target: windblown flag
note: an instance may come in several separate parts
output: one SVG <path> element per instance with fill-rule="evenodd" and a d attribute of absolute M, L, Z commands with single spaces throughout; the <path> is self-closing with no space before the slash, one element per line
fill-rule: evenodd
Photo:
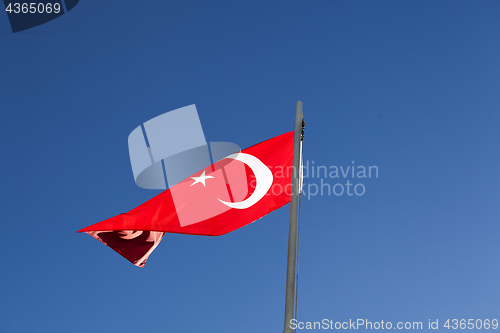
<path fill-rule="evenodd" d="M 143 267 L 149 256 L 159 243 L 166 232 L 171 233 L 214 236 L 223 235 L 249 224 L 288 203 L 291 196 L 291 189 L 294 131 L 270 139 L 227 157 L 198 172 L 128 212 L 89 226 L 79 231 L 87 233 L 110 247 L 137 266 Z"/>

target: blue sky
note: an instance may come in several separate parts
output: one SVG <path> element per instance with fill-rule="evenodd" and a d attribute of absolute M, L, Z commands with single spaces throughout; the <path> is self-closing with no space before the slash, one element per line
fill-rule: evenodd
<path fill-rule="evenodd" d="M 128 154 L 127 137 L 136 126 L 162 113 L 192 104 L 197 106 L 207 141 L 231 141 L 243 148 L 293 129 L 295 102 L 302 99 L 306 121 L 304 159 L 324 166 L 378 166 L 378 179 L 322 179 L 329 184 L 362 183 L 367 190 L 363 196 L 318 195 L 302 201 L 298 317 L 302 321 L 363 319 L 395 322 L 439 320 L 440 332 L 446 319 L 500 319 L 500 222 L 499 129 L 500 123 L 500 4 L 496 1 L 216 1 L 167 1 L 151 3 L 82 0 L 70 13 L 43 25 L 13 35 L 6 14 L 0 16 L 0 98 L 2 111 L 0 217 L 4 236 L 0 245 L 5 260 L 1 266 L 0 331 L 5 332 L 281 332 L 283 325 L 289 206 L 221 238 L 167 234 L 144 268 L 139 269 L 90 236 L 76 233 L 81 228 L 129 210 L 159 193 L 135 186 Z M 321 179 L 307 178 L 304 184 L 320 184 Z"/>

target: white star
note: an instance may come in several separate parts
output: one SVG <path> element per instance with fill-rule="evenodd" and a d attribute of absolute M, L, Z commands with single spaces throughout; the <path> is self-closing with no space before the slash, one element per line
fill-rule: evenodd
<path fill-rule="evenodd" d="M 205 176 L 205 171 L 203 171 L 203 173 L 198 177 L 189 177 L 195 180 L 196 181 L 189 186 L 192 186 L 197 183 L 202 183 L 205 187 L 205 180 L 209 178 L 215 178 L 211 176 Z"/>

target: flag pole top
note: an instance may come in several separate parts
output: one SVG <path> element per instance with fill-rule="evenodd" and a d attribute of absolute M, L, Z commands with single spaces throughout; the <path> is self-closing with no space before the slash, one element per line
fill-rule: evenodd
<path fill-rule="evenodd" d="M 299 123 L 301 127 L 301 128 L 300 135 L 301 133 L 300 141 L 303 141 L 304 136 L 305 118 L 304 120 L 303 109 L 303 104 L 300 100 L 296 102 L 296 118 L 295 120 L 296 128 Z"/>

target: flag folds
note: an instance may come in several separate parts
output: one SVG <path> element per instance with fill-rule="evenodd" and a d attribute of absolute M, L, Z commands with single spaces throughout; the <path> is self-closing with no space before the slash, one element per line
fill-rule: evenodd
<path fill-rule="evenodd" d="M 128 212 L 89 226 L 79 231 L 87 233 L 110 247 L 137 266 L 143 267 L 148 257 L 160 242 L 165 233 L 173 233 L 214 236 L 226 234 L 250 223 L 281 207 L 290 201 L 291 193 L 291 179 L 293 175 L 293 139 L 294 135 L 292 131 L 260 143 L 229 156 L 196 173 Z"/>

